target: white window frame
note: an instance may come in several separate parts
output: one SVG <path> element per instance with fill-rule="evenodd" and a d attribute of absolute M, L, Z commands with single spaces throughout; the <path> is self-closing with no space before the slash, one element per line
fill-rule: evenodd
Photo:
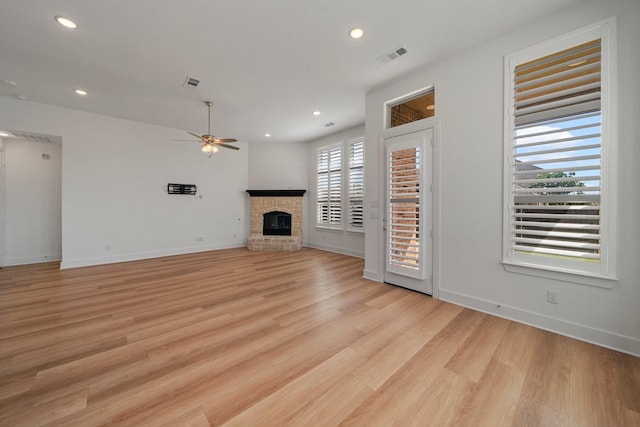
<path fill-rule="evenodd" d="M 316 227 L 321 228 L 342 230 L 344 226 L 344 184 L 344 155 L 343 142 L 318 148 L 316 155 Z M 340 199 L 337 204 L 331 202 L 331 161 L 332 153 L 339 148 L 341 157 L 340 162 Z M 321 216 L 319 211 L 319 207 L 321 203 L 319 188 L 319 179 L 321 173 L 327 173 L 327 205 L 329 210 L 327 214 L 327 221 L 321 221 Z M 337 205 L 340 209 L 340 222 L 331 223 L 330 219 L 331 215 L 331 205 Z M 326 153 L 328 157 L 328 170 L 325 172 L 319 170 L 319 161 L 321 153 Z"/>
<path fill-rule="evenodd" d="M 345 158 L 346 162 L 346 181 L 346 209 L 347 217 L 346 226 L 347 231 L 357 233 L 364 233 L 364 184 L 365 180 L 364 159 L 364 153 L 365 147 L 364 138 L 360 137 L 349 141 L 347 141 L 346 154 Z M 362 199 L 359 199 L 362 206 L 362 216 L 360 225 L 354 225 L 354 221 L 351 214 L 353 205 L 358 203 L 351 203 L 354 198 L 351 192 L 352 187 L 351 176 L 352 170 L 358 170 L 358 169 L 362 171 Z M 351 155 L 353 146 L 362 144 L 362 166 L 351 166 Z"/>
<path fill-rule="evenodd" d="M 617 189 L 617 132 L 616 119 L 617 115 L 616 58 L 616 22 L 614 17 L 602 21 L 565 35 L 522 50 L 513 54 L 505 56 L 504 67 L 505 86 L 504 149 L 505 164 L 504 169 L 503 258 L 503 265 L 507 271 L 608 288 L 612 287 L 616 278 L 616 225 Z M 513 168 L 515 163 L 514 154 L 514 71 L 516 66 L 572 47 L 597 38 L 601 38 L 601 113 L 602 125 L 601 148 L 601 259 L 597 265 L 588 265 L 583 262 L 562 259 L 557 257 L 523 254 L 518 254 L 513 248 L 514 224 L 513 207 L 514 199 Z"/>
<path fill-rule="evenodd" d="M 353 145 L 361 143 L 363 147 L 363 162 L 362 169 L 363 177 L 362 188 L 364 192 L 364 154 L 365 144 L 364 137 L 359 137 L 353 139 L 345 140 L 330 145 L 319 147 L 316 152 L 316 168 L 315 172 L 316 180 L 315 187 L 316 191 L 315 212 L 316 217 L 315 222 L 315 228 L 326 230 L 343 231 L 354 233 L 364 233 L 364 196 L 362 201 L 363 213 L 362 222 L 362 226 L 353 226 L 351 221 L 350 210 L 351 205 L 350 196 L 350 174 L 351 170 L 350 159 L 350 153 Z M 339 223 L 322 222 L 319 210 L 320 204 L 319 180 L 321 172 L 319 169 L 319 161 L 321 153 L 327 153 L 330 162 L 331 156 L 331 152 L 336 149 L 340 150 L 341 161 L 340 178 L 340 205 L 341 219 Z M 331 191 L 330 184 L 328 190 Z"/>

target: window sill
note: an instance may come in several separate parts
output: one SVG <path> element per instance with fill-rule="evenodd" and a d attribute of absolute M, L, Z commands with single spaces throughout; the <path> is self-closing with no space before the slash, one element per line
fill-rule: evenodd
<path fill-rule="evenodd" d="M 343 227 L 341 226 L 331 226 L 321 225 L 317 225 L 315 226 L 316 230 L 321 231 L 341 232 L 343 231 Z"/>
<path fill-rule="evenodd" d="M 537 277 L 541 277 L 549 279 L 568 282 L 609 289 L 613 288 L 618 279 L 614 277 L 605 276 L 558 269 L 546 268 L 536 265 L 529 265 L 518 263 L 503 261 L 503 268 L 508 272 L 527 275 Z"/>
<path fill-rule="evenodd" d="M 360 235 L 364 235 L 364 233 L 365 233 L 363 228 L 348 228 L 346 231 L 349 233 Z"/>

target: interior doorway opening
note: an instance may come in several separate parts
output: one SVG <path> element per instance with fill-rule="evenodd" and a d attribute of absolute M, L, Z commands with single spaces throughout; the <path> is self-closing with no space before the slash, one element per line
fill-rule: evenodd
<path fill-rule="evenodd" d="M 19 265 L 62 260 L 62 218 L 61 209 L 62 137 L 19 131 L 3 130 L 8 136 L 0 137 L 1 150 L 0 195 L 0 266 Z"/>

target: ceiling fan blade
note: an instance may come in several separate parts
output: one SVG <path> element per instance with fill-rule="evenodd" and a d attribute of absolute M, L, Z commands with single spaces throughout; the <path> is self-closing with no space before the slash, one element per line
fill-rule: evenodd
<path fill-rule="evenodd" d="M 177 142 L 203 142 L 200 140 L 187 140 L 177 139 L 173 139 L 170 141 Z"/>
<path fill-rule="evenodd" d="M 199 140 L 203 140 L 204 142 L 204 138 L 200 135 L 196 134 L 192 132 L 188 132 L 187 130 L 187 133 L 199 139 Z"/>
<path fill-rule="evenodd" d="M 239 147 L 234 146 L 222 143 L 217 143 L 214 145 L 237 150 L 239 150 Z"/>
<path fill-rule="evenodd" d="M 237 139 L 231 138 L 215 138 L 214 142 L 217 143 L 224 143 L 233 142 L 237 142 Z"/>

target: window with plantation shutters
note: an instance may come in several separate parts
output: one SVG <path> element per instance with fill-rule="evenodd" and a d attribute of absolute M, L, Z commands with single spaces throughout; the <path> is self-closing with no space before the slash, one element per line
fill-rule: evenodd
<path fill-rule="evenodd" d="M 609 220 L 614 189 L 610 182 L 608 150 L 613 143 L 609 137 L 611 124 L 607 101 L 611 97 L 608 70 L 607 32 L 600 25 L 507 57 L 508 112 L 505 150 L 508 166 L 505 171 L 505 223 L 505 262 L 572 273 L 607 277 L 613 275 L 611 253 L 612 228 Z"/>
<path fill-rule="evenodd" d="M 348 181 L 348 224 L 350 229 L 354 230 L 361 231 L 363 227 L 364 197 L 364 140 L 360 139 L 349 143 L 349 158 Z"/>
<path fill-rule="evenodd" d="M 325 147 L 318 150 L 317 163 L 317 226 L 336 227 L 341 226 L 342 222 L 342 144 L 338 144 L 329 147 Z"/>

